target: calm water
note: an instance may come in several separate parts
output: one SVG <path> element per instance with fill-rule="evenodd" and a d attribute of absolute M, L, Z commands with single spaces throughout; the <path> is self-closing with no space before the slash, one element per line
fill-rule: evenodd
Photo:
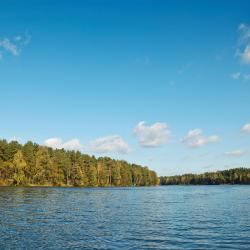
<path fill-rule="evenodd" d="M 250 249 L 250 186 L 170 186 L 168 187 L 126 188 L 87 189 L 75 188 L 32 188 L 0 187 L 0 249 L 77 249 L 207 249 Z"/>

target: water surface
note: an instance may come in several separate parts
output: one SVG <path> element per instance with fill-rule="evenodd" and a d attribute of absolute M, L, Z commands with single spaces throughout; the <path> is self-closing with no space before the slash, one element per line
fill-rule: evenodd
<path fill-rule="evenodd" d="M 76 188 L 34 188 L 12 187 L 0 187 L 0 249 L 142 249 L 250 249 L 250 186 L 172 186 L 129 188 L 94 188 L 90 189 Z"/>

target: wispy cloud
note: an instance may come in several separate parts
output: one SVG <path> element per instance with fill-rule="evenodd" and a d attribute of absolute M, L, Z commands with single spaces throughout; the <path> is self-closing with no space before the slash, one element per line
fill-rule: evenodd
<path fill-rule="evenodd" d="M 163 123 L 159 122 L 155 123 L 150 126 L 145 125 L 145 121 L 142 121 L 138 123 L 134 129 L 134 134 L 138 139 L 140 146 L 145 147 L 156 147 L 164 144 L 168 142 L 170 138 L 171 134 L 171 133 L 166 123 Z"/>
<path fill-rule="evenodd" d="M 129 145 L 125 142 L 121 136 L 117 135 L 113 135 L 109 136 L 98 138 L 90 142 L 89 145 L 88 149 L 91 151 L 98 153 L 102 153 L 115 152 L 125 154 L 129 152 L 130 150 L 130 149 Z"/>
<path fill-rule="evenodd" d="M 3 38 L 5 39 L 0 40 L 0 47 L 1 47 L 6 51 L 10 53 L 15 56 L 17 56 L 19 53 L 19 51 L 16 45 L 7 38 Z"/>
<path fill-rule="evenodd" d="M 219 136 L 215 135 L 207 136 L 203 135 L 203 131 L 200 129 L 194 129 L 189 131 L 188 131 L 187 135 L 182 139 L 182 141 L 187 147 L 194 148 L 198 148 L 206 145 L 211 143 L 215 143 L 219 141 L 220 140 Z"/>
<path fill-rule="evenodd" d="M 243 63 L 248 64 L 250 63 L 250 28 L 248 24 L 242 23 L 241 23 L 238 28 L 239 35 L 238 44 L 236 52 L 236 56 L 238 56 L 241 60 Z"/>
<path fill-rule="evenodd" d="M 250 79 L 250 74 L 247 74 L 239 72 L 234 72 L 236 73 L 233 73 L 230 75 L 233 80 L 240 80 L 249 81 Z"/>
<path fill-rule="evenodd" d="M 68 141 L 64 142 L 63 141 L 61 138 L 55 137 L 54 138 L 50 138 L 46 140 L 45 140 L 44 144 L 49 147 L 56 149 L 63 149 L 63 148 L 67 150 L 81 150 L 83 147 L 78 139 L 72 139 Z"/>
<path fill-rule="evenodd" d="M 249 25 L 245 23 L 241 23 L 238 27 L 239 33 L 240 31 L 239 43 L 241 43 L 248 42 L 250 38 L 250 29 Z"/>
<path fill-rule="evenodd" d="M 232 79 L 236 80 L 240 79 L 241 75 L 241 72 L 234 72 L 236 73 L 232 73 L 231 76 Z"/>
<path fill-rule="evenodd" d="M 250 63 L 250 44 L 246 46 L 242 54 L 241 53 L 242 61 L 248 64 Z"/>
<path fill-rule="evenodd" d="M 6 37 L 4 38 L 0 38 L 0 59 L 2 59 L 4 55 L 5 54 L 9 54 L 15 56 L 21 55 L 20 54 L 23 48 L 24 47 L 30 43 L 31 39 L 31 35 L 27 32 L 23 35 L 19 35 L 15 37 L 12 39 Z"/>
<path fill-rule="evenodd" d="M 248 152 L 246 150 L 242 149 L 236 149 L 238 150 L 228 151 L 230 152 L 225 152 L 226 157 L 227 156 L 234 157 L 240 157 L 246 154 Z"/>
<path fill-rule="evenodd" d="M 241 129 L 241 133 L 245 134 L 249 134 L 250 132 L 250 123 L 243 125 Z"/>

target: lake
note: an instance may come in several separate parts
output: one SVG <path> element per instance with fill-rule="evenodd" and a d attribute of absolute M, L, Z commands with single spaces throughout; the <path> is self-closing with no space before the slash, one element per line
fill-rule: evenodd
<path fill-rule="evenodd" d="M 227 185 L 223 186 L 170 186 L 148 187 L 118 188 L 44 188 L 0 187 L 0 249 L 143 249 L 250 249 L 250 186 Z"/>

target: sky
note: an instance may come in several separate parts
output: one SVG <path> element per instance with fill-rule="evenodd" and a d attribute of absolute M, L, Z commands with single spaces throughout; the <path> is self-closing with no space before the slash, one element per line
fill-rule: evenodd
<path fill-rule="evenodd" d="M 196 173 L 226 169 L 236 167 L 250 167 L 250 1 L 192 1 L 129 0 L 125 1 L 106 0 L 76 1 L 10 1 L 0 1 L 0 137 L 9 141 L 14 140 L 24 143 L 29 140 L 55 148 L 66 148 L 97 156 L 107 156 L 147 166 L 161 175 L 170 175 L 186 173 Z"/>

